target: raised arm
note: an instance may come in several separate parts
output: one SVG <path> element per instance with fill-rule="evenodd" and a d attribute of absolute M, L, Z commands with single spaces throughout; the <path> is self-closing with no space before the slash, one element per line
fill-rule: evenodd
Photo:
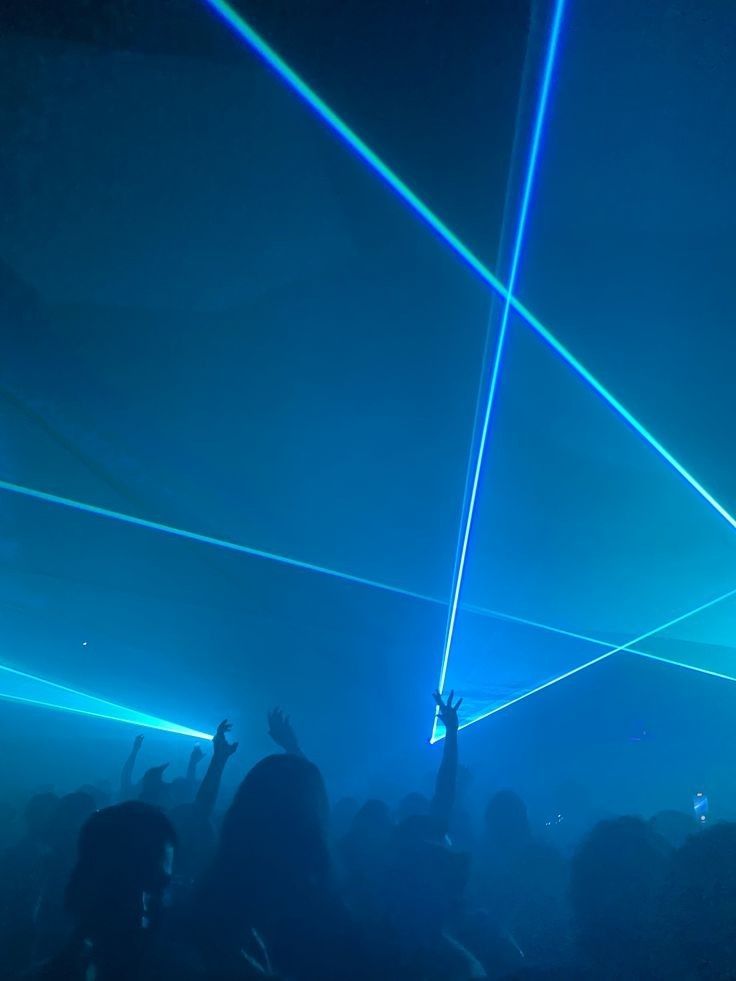
<path fill-rule="evenodd" d="M 204 757 L 204 753 L 199 744 L 197 742 L 191 752 L 188 764 L 186 779 L 189 786 L 192 790 L 196 786 L 197 776 L 197 767 Z"/>
<path fill-rule="evenodd" d="M 296 734 L 288 716 L 277 706 L 268 713 L 268 733 L 272 740 L 288 754 L 303 756 Z"/>
<path fill-rule="evenodd" d="M 121 774 L 120 787 L 120 800 L 125 801 L 131 799 L 133 791 L 133 773 L 136 761 L 143 742 L 144 736 L 140 734 L 135 737 L 130 753 L 123 766 Z"/>
<path fill-rule="evenodd" d="M 455 799 L 458 767 L 458 731 L 459 725 L 458 712 L 463 698 L 458 699 L 453 706 L 454 691 L 450 692 L 449 696 L 444 702 L 440 693 L 436 691 L 433 696 L 437 707 L 438 716 L 445 728 L 445 736 L 442 758 L 437 776 L 434 795 L 431 804 L 431 811 L 444 834 L 448 832 Z"/>
<path fill-rule="evenodd" d="M 238 747 L 238 743 L 229 743 L 226 737 L 232 726 L 227 720 L 223 720 L 219 725 L 212 741 L 213 754 L 209 765 L 195 798 L 195 806 L 203 817 L 209 818 L 213 812 L 220 786 L 224 769 L 228 759 L 235 753 Z"/>

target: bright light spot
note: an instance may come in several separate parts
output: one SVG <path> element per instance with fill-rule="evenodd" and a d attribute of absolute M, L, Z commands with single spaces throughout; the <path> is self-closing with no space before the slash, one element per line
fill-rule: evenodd
<path fill-rule="evenodd" d="M 0 699 L 98 718 L 200 739 L 211 740 L 210 734 L 132 709 L 25 672 L 0 664 Z"/>

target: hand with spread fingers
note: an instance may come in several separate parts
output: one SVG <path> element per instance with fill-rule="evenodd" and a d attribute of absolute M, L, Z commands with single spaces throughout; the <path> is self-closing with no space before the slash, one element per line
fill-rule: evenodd
<path fill-rule="evenodd" d="M 458 713 L 463 700 L 462 698 L 457 699 L 453 705 L 454 691 L 450 691 L 449 695 L 446 700 L 443 700 L 442 695 L 439 691 L 435 691 L 433 695 L 437 708 L 439 719 L 444 725 L 447 732 L 457 733 L 459 726 L 459 718 Z"/>
<path fill-rule="evenodd" d="M 227 735 L 232 729 L 232 724 L 227 720 L 223 720 L 218 726 L 212 741 L 213 751 L 213 758 L 220 762 L 224 762 L 238 750 L 238 742 L 229 743 L 227 739 Z"/>
<path fill-rule="evenodd" d="M 268 730 L 270 738 L 287 753 L 295 755 L 301 755 L 301 751 L 299 745 L 297 737 L 289 718 L 281 708 L 277 707 L 268 712 Z"/>

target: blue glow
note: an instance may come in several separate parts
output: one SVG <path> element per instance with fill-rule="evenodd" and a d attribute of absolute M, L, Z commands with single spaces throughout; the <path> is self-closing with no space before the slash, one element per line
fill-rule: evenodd
<path fill-rule="evenodd" d="M 736 529 L 736 520 L 703 486 L 613 395 L 510 291 L 461 240 L 358 136 L 288 65 L 225 0 L 201 0 L 207 4 L 251 47 L 253 51 L 297 93 L 333 131 L 339 135 L 398 195 L 484 282 L 509 303 L 516 313 L 633 429 L 661 455 L 664 460 L 732 526 Z"/>
<path fill-rule="evenodd" d="M 0 699 L 43 707 L 153 729 L 200 739 L 211 740 L 212 735 L 135 710 L 5 665 L 0 664 L 1 677 L 0 684 Z M 10 683 L 15 687 L 10 690 Z"/>
<path fill-rule="evenodd" d="M 464 608 L 478 615 L 487 616 L 516 623 L 589 643 L 601 647 L 610 648 L 610 643 L 590 636 L 559 627 L 517 616 L 473 606 L 469 606 Z M 627 646 L 622 652 L 636 655 L 666 664 L 729 681 L 736 682 L 736 677 L 720 672 L 694 665 L 684 661 L 667 658 Z"/>
<path fill-rule="evenodd" d="M 552 76 L 557 52 L 565 0 L 557 0 L 555 7 L 543 72 L 542 82 L 532 134 L 517 227 L 513 246 L 507 294 L 505 298 L 497 342 L 492 364 L 490 384 L 475 461 L 472 465 L 472 479 L 469 501 L 461 534 L 461 543 L 451 593 L 438 687 L 438 692 L 443 693 L 452 645 L 470 537 L 477 499 L 478 490 L 505 344 L 511 306 L 510 299 L 515 287 L 538 159 Z M 434 713 L 433 732 L 435 736 L 438 724 L 438 712 Z"/>
<path fill-rule="evenodd" d="M 610 649 L 600 655 L 513 698 L 463 723 L 459 728 L 464 729 L 560 682 L 620 652 L 626 651 L 649 638 L 698 614 L 726 600 L 736 596 L 736 588 L 704 603 L 672 619 L 667 622 L 636 637 L 626 643 Z M 444 737 L 435 733 L 429 741 L 433 743 Z"/>
<path fill-rule="evenodd" d="M 635 650 L 626 649 L 623 653 L 631 653 L 647 659 L 659 662 L 666 665 L 678 667 L 701 674 L 720 679 L 735 682 L 736 678 L 725 673 L 690 664 L 685 662 L 664 657 L 639 650 Z"/>
<path fill-rule="evenodd" d="M 0 490 L 4 490 L 34 499 L 161 532 L 205 544 L 213 545 L 307 570 L 438 605 L 444 605 L 444 601 L 435 597 L 346 574 L 334 570 L 193 532 L 66 498 L 56 495 L 0 480 Z M 0 691 L 0 698 L 47 707 L 203 739 L 211 739 L 210 735 L 136 711 L 0 664 L 0 671 L 35 681 L 84 700 L 88 708 L 39 699 L 31 699 Z M 510 620 L 606 646 L 604 642 L 565 630 L 489 609 L 469 605 L 462 608 L 474 614 Z M 587 667 L 620 650 L 627 650 L 635 641 L 607 653 L 493 710 L 491 714 Z M 726 675 L 637 651 L 642 656 L 728 680 L 736 680 Z M 689 616 L 733 594 L 729 593 L 684 616 Z M 653 632 L 665 629 L 669 624 Z M 436 741 L 434 733 L 431 741 Z"/>
<path fill-rule="evenodd" d="M 286 565 L 298 569 L 337 578 L 347 582 L 370 587 L 424 601 L 436 603 L 442 602 L 419 593 L 383 583 L 263 550 L 131 515 L 9 482 L 0 479 L 0 489 L 23 496 L 49 503 L 55 504 L 86 513 L 114 520 L 203 544 L 212 545 L 236 552 Z"/>
<path fill-rule="evenodd" d="M 516 299 L 511 297 L 511 305 L 534 331 L 607 402 L 611 408 L 659 454 L 720 516 L 726 520 L 731 527 L 736 528 L 736 520 L 672 454 L 614 397 L 574 356 L 535 316 Z"/>
<path fill-rule="evenodd" d="M 385 591 L 406 596 L 436 605 L 444 605 L 444 601 L 435 597 L 346 574 L 330 569 L 234 543 L 103 508 L 0 480 L 0 489 L 83 512 L 162 532 L 201 543 L 213 545 L 278 562 Z M 37 682 L 94 704 L 87 708 L 39 699 L 31 699 L 0 691 L 0 699 L 22 702 L 179 734 L 202 739 L 212 739 L 211 735 L 136 711 L 0 664 L 0 671 Z M 474 614 L 513 621 L 606 646 L 604 642 L 565 630 L 489 609 L 469 605 L 462 608 Z M 728 680 L 736 680 L 728 676 L 680 662 L 637 651 L 642 656 Z M 514 700 L 518 701 L 586 667 L 619 650 L 626 650 L 637 641 L 629 643 L 577 668 Z M 702 608 L 728 598 L 729 593 Z M 493 710 L 490 714 L 507 706 L 510 702 Z M 656 631 L 665 629 L 668 624 Z"/>

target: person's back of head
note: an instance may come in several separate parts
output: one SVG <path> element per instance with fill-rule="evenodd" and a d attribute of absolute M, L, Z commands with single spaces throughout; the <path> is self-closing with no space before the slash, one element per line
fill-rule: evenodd
<path fill-rule="evenodd" d="M 108 806 L 112 800 L 112 793 L 111 788 L 106 781 L 99 781 L 95 783 L 84 784 L 78 788 L 78 792 L 87 794 L 92 797 L 95 803 L 95 809 L 101 809 Z"/>
<path fill-rule="evenodd" d="M 724 822 L 703 830 L 688 839 L 673 857 L 666 890 L 664 935 L 671 954 L 672 976 L 705 979 L 732 977 L 736 958 L 736 824 Z"/>
<path fill-rule="evenodd" d="M 428 797 L 423 793 L 414 791 L 407 794 L 400 800 L 396 812 L 396 823 L 399 824 L 408 818 L 426 815 L 430 813 L 430 802 Z"/>
<path fill-rule="evenodd" d="M 645 821 L 633 816 L 599 822 L 581 844 L 572 862 L 570 888 L 579 952 L 601 977 L 646 977 L 656 955 L 656 928 L 671 849 L 665 840 L 654 832 Z"/>
<path fill-rule="evenodd" d="M 163 895 L 170 878 L 176 839 L 174 829 L 164 814 L 155 808 L 142 802 L 130 801 L 109 807 L 95 813 L 88 819 L 80 832 L 76 865 L 71 874 L 66 893 L 66 904 L 76 923 L 78 930 L 93 937 L 109 933 L 120 935 L 131 934 L 155 925 Z"/>
<path fill-rule="evenodd" d="M 485 814 L 485 826 L 488 844 L 501 850 L 520 847 L 527 844 L 531 839 L 531 832 L 526 805 L 521 797 L 515 792 L 508 788 L 495 793 L 489 800 Z"/>
<path fill-rule="evenodd" d="M 140 801 L 155 807 L 168 808 L 171 803 L 170 789 L 171 785 L 164 780 L 164 774 L 169 764 L 162 764 L 148 769 L 144 774 L 141 780 L 139 796 Z"/>
<path fill-rule="evenodd" d="M 315 765 L 300 756 L 283 754 L 266 757 L 255 765 L 241 783 L 223 820 L 213 863 L 204 877 L 201 897 L 208 896 L 206 901 L 228 906 L 237 918 L 247 910 L 252 914 L 257 907 L 302 903 L 309 894 L 328 888 L 331 874 L 328 843 L 329 810 L 326 791 L 320 772 Z"/>
<path fill-rule="evenodd" d="M 348 831 L 340 844 L 341 855 L 347 872 L 366 872 L 370 874 L 384 862 L 393 827 L 390 809 L 385 802 L 378 800 L 368 800 L 356 813 Z"/>
<path fill-rule="evenodd" d="M 245 776 L 223 820 L 213 862 L 203 876 L 194 901 L 200 948 L 213 974 L 219 976 L 242 959 L 241 951 L 252 944 L 253 929 L 263 939 L 275 972 L 297 980 L 354 977 L 352 926 L 334 886 L 328 841 L 328 801 L 319 768 L 300 756 L 284 754 L 263 759 Z"/>
<path fill-rule="evenodd" d="M 650 819 L 649 823 L 653 830 L 667 840 L 670 845 L 675 848 L 681 847 L 690 836 L 698 831 L 698 825 L 692 813 L 675 810 L 664 810 L 657 813 Z"/>

